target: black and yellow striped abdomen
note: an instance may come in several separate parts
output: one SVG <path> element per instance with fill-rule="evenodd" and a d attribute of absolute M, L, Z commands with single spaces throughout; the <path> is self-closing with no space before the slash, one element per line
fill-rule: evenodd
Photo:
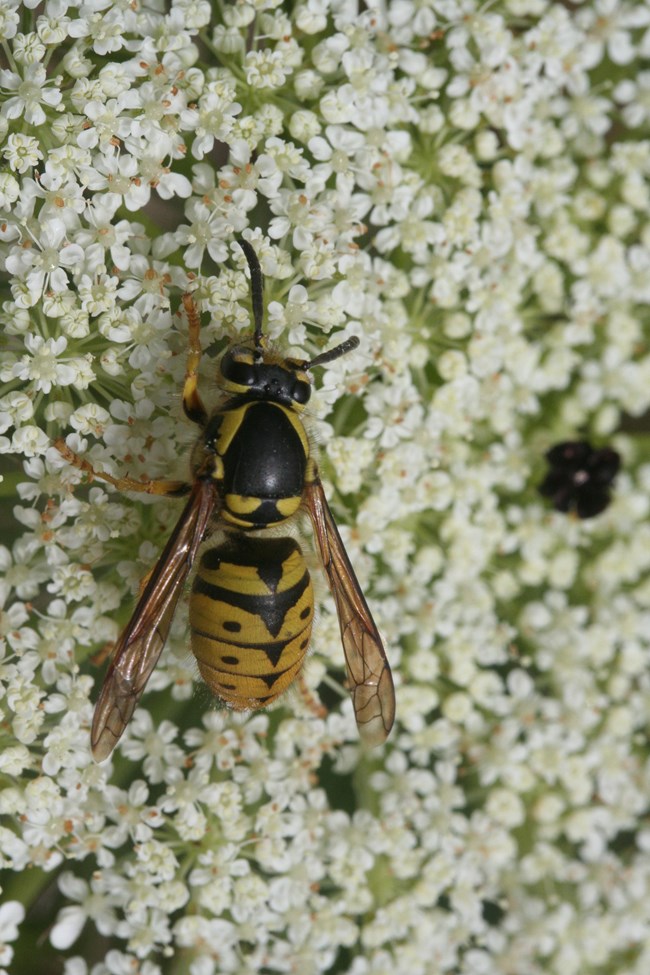
<path fill-rule="evenodd" d="M 238 710 L 263 707 L 276 699 L 294 680 L 302 667 L 310 640 L 314 610 L 313 589 L 303 554 L 294 539 L 288 537 L 265 539 L 232 533 L 222 544 L 205 552 L 194 580 L 189 611 L 192 647 L 201 675 L 213 693 Z"/>

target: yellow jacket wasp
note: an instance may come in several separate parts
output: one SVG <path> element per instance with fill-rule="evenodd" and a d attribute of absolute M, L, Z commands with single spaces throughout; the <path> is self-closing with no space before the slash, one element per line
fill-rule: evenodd
<path fill-rule="evenodd" d="M 144 585 L 134 613 L 118 641 L 94 713 L 91 735 L 92 753 L 98 762 L 108 757 L 123 734 L 163 648 L 185 582 L 205 538 L 216 524 L 225 532 L 225 540 L 204 550 L 195 574 L 189 602 L 191 645 L 202 677 L 215 695 L 237 710 L 262 708 L 276 699 L 299 675 L 308 649 L 314 614 L 314 597 L 309 573 L 300 547 L 292 537 L 264 536 L 264 530 L 282 523 L 304 506 L 309 514 L 319 552 L 337 608 L 349 684 L 361 740 L 373 746 L 386 740 L 396 712 L 393 682 L 382 642 L 331 514 L 300 415 L 312 394 L 309 371 L 356 348 L 356 337 L 308 361 L 282 357 L 268 350 L 263 331 L 263 280 L 259 262 L 251 243 L 240 241 L 250 269 L 254 327 L 253 340 L 229 347 L 220 363 L 220 384 L 225 399 L 208 413 L 198 392 L 198 369 L 201 355 L 199 312 L 190 294 L 182 298 L 189 325 L 189 352 L 183 394 L 184 412 L 202 429 L 191 456 L 191 483 L 113 477 L 96 471 L 59 439 L 54 445 L 72 465 L 125 491 L 189 496 L 174 531 Z"/>

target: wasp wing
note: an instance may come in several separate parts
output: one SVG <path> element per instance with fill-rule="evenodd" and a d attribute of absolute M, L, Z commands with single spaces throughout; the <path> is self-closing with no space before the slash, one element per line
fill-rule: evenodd
<path fill-rule="evenodd" d="M 358 582 L 327 502 L 320 479 L 316 476 L 314 480 L 306 484 L 304 496 L 312 522 L 320 554 L 337 609 L 348 675 L 358 729 L 362 740 L 370 746 L 381 744 L 389 735 L 395 717 L 395 693 L 390 669 L 380 636 Z"/>
<path fill-rule="evenodd" d="M 194 483 L 190 497 L 166 546 L 148 579 L 129 622 L 119 639 L 94 712 L 91 734 L 91 746 L 95 761 L 102 761 L 110 755 L 132 716 L 142 693 L 163 649 L 183 586 L 215 510 L 217 495 L 214 480 L 200 479 Z"/>

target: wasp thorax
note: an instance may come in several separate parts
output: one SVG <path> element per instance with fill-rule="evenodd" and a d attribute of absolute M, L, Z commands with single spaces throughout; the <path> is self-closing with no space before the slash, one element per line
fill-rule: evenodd
<path fill-rule="evenodd" d="M 224 387 L 227 391 L 241 394 L 252 399 L 264 399 L 292 406 L 303 406 L 309 401 L 311 394 L 311 385 L 304 369 L 298 364 L 286 359 L 269 361 L 261 351 L 245 346 L 234 346 L 225 353 L 221 361 L 221 372 Z"/>

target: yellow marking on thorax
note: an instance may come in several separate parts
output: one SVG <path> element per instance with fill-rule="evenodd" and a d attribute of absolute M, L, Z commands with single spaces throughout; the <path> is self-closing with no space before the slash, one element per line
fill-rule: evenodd
<path fill-rule="evenodd" d="M 303 423 L 298 413 L 295 409 L 289 409 L 283 406 L 279 406 L 287 416 L 289 420 L 299 437 L 306 458 L 310 458 L 310 450 L 308 437 Z"/>
<path fill-rule="evenodd" d="M 254 513 L 260 506 L 260 499 L 253 496 L 247 496 L 229 493 L 225 495 L 224 501 L 229 513 L 233 515 L 245 515 Z"/>
<path fill-rule="evenodd" d="M 222 413 L 223 418 L 219 428 L 217 440 L 215 447 L 217 454 L 224 456 L 240 428 L 247 409 L 248 409 L 248 404 L 239 407 L 227 410 Z"/>
<path fill-rule="evenodd" d="M 284 519 L 288 518 L 296 512 L 300 506 L 301 502 L 301 495 L 287 498 L 277 499 L 275 503 L 279 513 Z"/>

